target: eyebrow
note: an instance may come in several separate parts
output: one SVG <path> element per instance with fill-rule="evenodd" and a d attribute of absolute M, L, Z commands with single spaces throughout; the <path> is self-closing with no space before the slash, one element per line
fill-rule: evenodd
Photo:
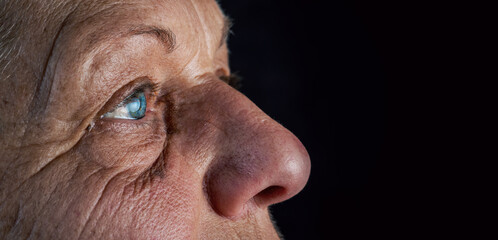
<path fill-rule="evenodd" d="M 139 26 L 136 26 L 129 29 L 128 34 L 131 35 L 151 35 L 155 37 L 157 39 L 164 45 L 167 50 L 167 53 L 170 53 L 175 49 L 176 45 L 176 36 L 171 30 L 160 27 L 154 26 L 143 25 Z"/>
<path fill-rule="evenodd" d="M 220 39 L 219 47 L 221 47 L 227 40 L 229 35 L 232 33 L 231 28 L 233 25 L 233 21 L 228 16 L 224 16 L 224 21 L 222 31 L 222 35 Z"/>
<path fill-rule="evenodd" d="M 161 42 L 166 48 L 168 53 L 171 53 L 175 49 L 176 45 L 176 35 L 169 29 L 164 28 L 156 26 L 143 25 L 131 27 L 128 31 L 129 35 L 142 35 L 144 34 L 153 36 Z M 231 28 L 233 24 L 232 20 L 229 17 L 225 16 L 224 17 L 221 39 L 218 47 L 221 47 L 227 40 L 229 35 L 232 33 Z"/>

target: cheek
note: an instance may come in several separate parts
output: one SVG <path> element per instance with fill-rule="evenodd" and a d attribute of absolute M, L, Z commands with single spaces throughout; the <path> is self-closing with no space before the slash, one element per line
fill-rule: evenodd
<path fill-rule="evenodd" d="M 88 171 L 84 175 L 85 182 L 93 182 L 92 187 L 99 190 L 100 195 L 94 195 L 92 200 L 85 201 L 96 203 L 89 213 L 89 218 L 82 235 L 89 238 L 97 237 L 102 238 L 119 236 L 138 239 L 148 236 L 159 239 L 190 239 L 198 231 L 195 223 L 199 213 L 199 205 L 203 199 L 202 179 L 187 160 L 187 156 L 180 153 L 173 143 L 165 144 L 169 141 L 175 142 L 174 138 L 167 139 L 164 122 L 157 116 L 152 116 L 137 125 L 130 125 L 125 122 L 115 121 L 96 124 L 89 134 L 83 138 L 75 150 L 82 159 L 81 164 L 86 167 L 79 167 L 79 171 Z"/>
<path fill-rule="evenodd" d="M 150 239 L 192 239 L 198 230 L 195 223 L 198 222 L 200 205 L 202 199 L 202 191 L 199 178 L 195 172 L 191 170 L 182 158 L 169 157 L 165 166 L 164 175 L 160 177 L 143 174 L 129 181 L 129 175 L 124 173 L 107 181 L 97 204 L 92 211 L 83 234 L 83 238 L 90 238 L 111 239 L 117 236 L 127 239 L 141 239 L 145 238 Z"/>
<path fill-rule="evenodd" d="M 152 167 L 159 159 L 165 146 L 166 138 L 166 133 L 164 130 L 164 124 L 159 120 L 147 120 L 136 124 L 124 121 L 113 121 L 99 122 L 90 130 L 89 134 L 82 139 L 76 150 L 88 161 L 103 168 L 112 168 L 123 171 L 133 169 L 137 171 L 144 171 L 148 168 Z"/>

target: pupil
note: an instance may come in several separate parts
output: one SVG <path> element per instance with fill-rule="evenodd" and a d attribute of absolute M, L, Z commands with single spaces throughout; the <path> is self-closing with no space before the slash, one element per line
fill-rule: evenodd
<path fill-rule="evenodd" d="M 140 92 L 135 94 L 128 103 L 126 107 L 130 116 L 134 119 L 139 119 L 145 116 L 146 108 L 146 98 L 144 92 Z"/>
<path fill-rule="evenodd" d="M 133 113 L 133 112 L 137 112 L 140 108 L 140 99 L 136 98 L 133 100 L 128 105 L 128 110 Z"/>

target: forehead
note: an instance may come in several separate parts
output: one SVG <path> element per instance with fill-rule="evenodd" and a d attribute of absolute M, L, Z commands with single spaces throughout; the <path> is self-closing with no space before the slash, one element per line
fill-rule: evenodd
<path fill-rule="evenodd" d="M 220 36 L 223 36 L 223 29 L 227 22 L 225 17 L 214 0 L 157 0 L 153 1 L 108 1 L 81 7 L 75 11 L 73 25 L 80 32 L 88 33 L 88 39 L 90 44 L 103 40 L 113 35 L 119 34 L 134 28 L 142 28 L 145 26 L 154 27 L 158 29 L 168 29 L 178 37 L 179 42 L 190 42 L 197 39 L 207 42 L 219 40 Z"/>
<path fill-rule="evenodd" d="M 228 22 L 214 0 L 157 0 L 155 1 L 131 1 L 107 2 L 94 5 L 79 7 L 70 18 L 69 23 L 63 31 L 64 38 L 59 49 L 64 49 L 67 61 L 67 56 L 76 57 L 69 61 L 77 62 L 81 59 L 86 62 L 85 66 L 89 66 L 90 62 L 97 63 L 96 56 L 105 57 L 104 53 L 109 46 L 121 44 L 137 35 L 141 35 L 141 39 L 147 38 L 147 42 L 154 41 L 166 48 L 149 48 L 149 53 L 143 52 L 145 54 L 151 54 L 150 51 L 161 51 L 169 63 L 169 67 L 176 66 L 186 70 L 193 69 L 201 71 L 210 67 L 226 34 Z M 136 40 L 134 46 L 145 46 L 142 40 Z M 107 63 L 110 59 L 104 59 Z M 132 53 L 131 49 L 127 52 Z"/>

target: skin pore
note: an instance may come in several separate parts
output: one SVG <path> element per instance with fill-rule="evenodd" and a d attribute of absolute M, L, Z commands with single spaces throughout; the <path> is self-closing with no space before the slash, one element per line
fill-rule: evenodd
<path fill-rule="evenodd" d="M 2 55 L 2 80 L 0 108 L 0 239 L 279 239 L 268 214 L 268 206 L 285 200 L 297 194 L 305 185 L 310 173 L 310 161 L 306 150 L 294 135 L 266 115 L 243 95 L 223 81 L 230 74 L 226 40 L 227 20 L 214 0 L 157 0 L 151 1 L 55 1 L 49 3 L 1 2 L 6 6 L 2 18 L 13 20 L 12 15 L 26 20 L 17 23 L 22 35 L 2 38 Z M 145 93 L 147 106 L 145 116 L 139 119 L 120 119 L 103 116 L 138 91 Z M 6 21 L 0 30 L 6 33 L 10 22 Z"/>

